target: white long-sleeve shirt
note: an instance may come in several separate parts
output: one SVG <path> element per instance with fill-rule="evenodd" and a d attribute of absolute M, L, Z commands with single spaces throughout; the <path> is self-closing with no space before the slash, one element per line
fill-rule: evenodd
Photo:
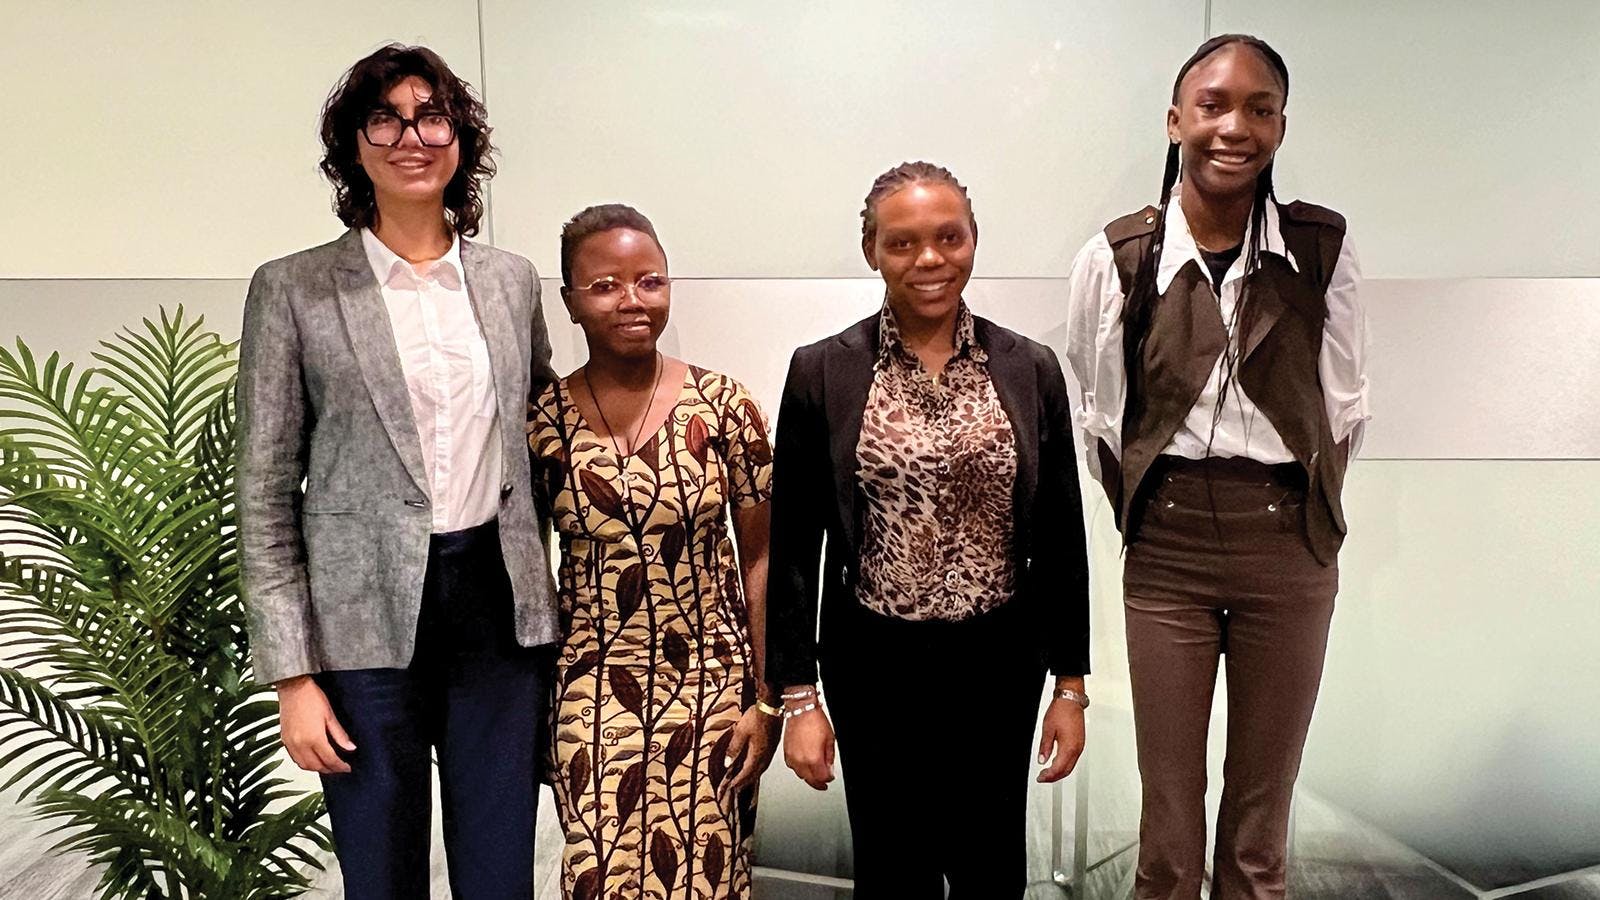
<path fill-rule="evenodd" d="M 418 433 L 432 501 L 434 533 L 457 531 L 487 522 L 498 513 L 503 464 L 495 391 L 487 347 L 469 298 L 457 238 L 443 257 L 426 265 L 421 272 L 382 243 L 370 229 L 361 230 L 363 244 L 386 305 Z"/>
<path fill-rule="evenodd" d="M 1077 255 L 1069 275 L 1069 309 L 1066 354 L 1080 385 L 1080 397 L 1073 416 L 1083 434 L 1088 466 L 1098 480 L 1101 476 L 1095 441 L 1104 440 L 1120 460 L 1122 455 L 1121 431 L 1127 384 L 1124 364 L 1122 314 L 1125 299 L 1109 241 L 1103 231 L 1096 234 Z M 1350 458 L 1356 455 L 1369 414 L 1366 368 L 1368 341 L 1366 318 L 1358 296 L 1362 273 L 1348 234 L 1344 241 L 1326 293 L 1327 316 L 1318 367 L 1333 442 L 1350 439 Z M 1235 379 L 1229 390 L 1227 403 L 1212 440 L 1212 422 L 1222 382 L 1224 360 L 1221 353 L 1197 401 L 1163 453 L 1194 459 L 1210 456 L 1243 457 L 1270 464 L 1292 462 L 1294 458 L 1275 429 Z M 1176 189 L 1169 202 L 1162 253 L 1157 272 L 1156 290 L 1164 294 L 1181 268 L 1191 260 L 1205 273 L 1207 266 L 1192 236 Z M 1242 288 L 1246 253 L 1239 256 L 1224 277 L 1218 308 L 1224 323 L 1230 323 L 1229 341 L 1236 350 L 1239 336 L 1232 333 L 1233 312 Z M 1266 206 L 1264 252 L 1277 254 L 1298 272 L 1299 263 L 1283 242 L 1276 203 Z M 1254 238 L 1247 227 L 1245 246 Z"/>

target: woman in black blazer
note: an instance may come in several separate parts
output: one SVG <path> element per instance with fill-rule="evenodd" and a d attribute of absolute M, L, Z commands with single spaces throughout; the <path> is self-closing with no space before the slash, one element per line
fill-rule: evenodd
<path fill-rule="evenodd" d="M 1084 745 L 1084 675 L 1088 669 L 1087 563 L 1068 398 L 1060 366 L 1050 349 L 971 314 L 961 296 L 972 271 L 977 229 L 966 191 L 947 170 L 925 163 L 905 163 L 879 177 L 865 201 L 862 246 L 868 264 L 885 279 L 883 309 L 845 331 L 794 353 L 780 407 L 775 454 L 767 676 L 785 695 L 785 762 L 817 790 L 832 780 L 834 725 L 850 777 L 847 791 L 858 899 L 942 897 L 946 878 L 953 897 L 1020 897 L 1025 886 L 1025 812 L 1028 754 L 1047 668 L 1058 679 L 1042 725 L 1040 781 L 1056 781 L 1071 771 Z M 816 685 L 819 665 L 828 700 L 825 711 Z M 823 534 L 828 550 L 818 585 Z"/>

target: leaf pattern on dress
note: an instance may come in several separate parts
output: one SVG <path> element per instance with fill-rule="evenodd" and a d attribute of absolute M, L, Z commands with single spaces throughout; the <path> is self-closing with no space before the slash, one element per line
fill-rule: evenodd
<path fill-rule="evenodd" d="M 682 557 L 687 538 L 687 530 L 680 524 L 676 523 L 667 527 L 661 536 L 659 558 L 670 573 L 676 568 Z"/>
<path fill-rule="evenodd" d="M 716 791 L 731 775 L 723 758 L 753 686 L 746 608 L 727 512 L 764 502 L 770 494 L 771 464 L 766 426 L 752 397 L 733 380 L 714 372 L 691 367 L 667 422 L 634 455 L 621 460 L 585 426 L 562 382 L 547 388 L 535 402 L 528 440 L 546 475 L 550 516 L 559 531 L 562 557 L 559 573 L 563 624 L 562 669 L 552 720 L 553 787 L 565 837 L 561 875 L 564 896 L 589 900 L 642 897 L 677 900 L 726 900 L 750 897 L 754 791 L 723 799 Z"/>
<path fill-rule="evenodd" d="M 702 863 L 707 879 L 714 885 L 720 882 L 724 866 L 724 853 L 722 841 L 718 834 L 712 833 L 707 840 Z"/>
<path fill-rule="evenodd" d="M 570 795 L 575 796 L 581 795 L 587 788 L 589 784 L 590 768 L 590 759 L 587 747 L 579 747 L 575 754 L 569 766 L 568 777 L 568 788 Z"/>
<path fill-rule="evenodd" d="M 621 497 L 612 485 L 603 477 L 585 466 L 577 471 L 584 493 L 594 507 L 605 516 L 613 518 L 622 518 L 625 513 Z"/>
<path fill-rule="evenodd" d="M 681 633 L 675 630 L 667 630 L 662 642 L 662 655 L 674 669 L 681 674 L 686 673 L 689 667 L 690 646 L 688 642 Z"/>
<path fill-rule="evenodd" d="M 616 588 L 618 613 L 621 623 L 625 625 L 642 605 L 646 591 L 646 573 L 643 565 L 635 564 L 624 570 L 617 580 Z"/>
<path fill-rule="evenodd" d="M 579 681 L 592 670 L 596 668 L 599 662 L 599 652 L 595 650 L 589 650 L 580 655 L 577 659 L 567 667 L 564 676 L 564 681 L 570 683 Z"/>
<path fill-rule="evenodd" d="M 695 735 L 695 730 L 690 723 L 684 723 L 675 729 L 672 736 L 667 745 L 664 755 L 664 767 L 667 775 L 671 776 L 674 770 L 681 764 L 692 748 Z"/>
<path fill-rule="evenodd" d="M 643 708 L 643 692 L 637 678 L 623 666 L 612 666 L 607 669 L 611 689 L 616 700 L 623 708 L 637 716 L 642 716 Z"/>
<path fill-rule="evenodd" d="M 747 450 L 753 463 L 758 466 L 767 466 L 771 464 L 773 457 L 771 447 L 764 430 L 753 432 L 749 438 Z M 763 423 L 764 418 L 753 400 L 746 398 L 741 403 L 741 411 L 745 422 Z"/>
<path fill-rule="evenodd" d="M 655 871 L 662 881 L 669 884 L 674 881 L 678 865 L 678 854 L 671 838 L 664 829 L 656 829 L 651 842 L 651 858 Z"/>
<path fill-rule="evenodd" d="M 571 893 L 573 900 L 600 900 L 600 869 L 596 867 L 586 870 L 575 879 Z"/>
<path fill-rule="evenodd" d="M 703 466 L 706 462 L 709 449 L 709 431 L 703 419 L 697 416 L 689 418 L 686 431 L 686 444 L 693 459 L 699 464 Z"/>
<path fill-rule="evenodd" d="M 618 820 L 624 822 L 630 819 L 643 794 L 644 788 L 644 763 L 640 762 L 629 766 L 624 772 L 617 786 L 617 798 Z"/>

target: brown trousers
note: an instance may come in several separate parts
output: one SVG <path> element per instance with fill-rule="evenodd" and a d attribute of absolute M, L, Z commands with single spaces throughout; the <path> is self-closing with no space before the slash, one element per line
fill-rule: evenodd
<path fill-rule="evenodd" d="M 1285 896 L 1285 852 L 1290 801 L 1319 686 L 1338 577 L 1337 566 L 1323 567 L 1313 557 L 1303 536 L 1304 490 L 1291 470 L 1243 460 L 1172 461 L 1163 467 L 1124 565 L 1126 628 L 1143 800 L 1135 896 L 1141 900 L 1196 900 L 1204 875 L 1206 832 L 1207 734 L 1219 656 L 1227 665 L 1227 746 L 1210 896 L 1215 900 Z"/>

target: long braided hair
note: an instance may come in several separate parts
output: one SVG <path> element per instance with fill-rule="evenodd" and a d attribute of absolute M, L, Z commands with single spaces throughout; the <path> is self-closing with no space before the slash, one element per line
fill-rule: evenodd
<path fill-rule="evenodd" d="M 1142 360 L 1159 294 L 1156 285 L 1171 195 L 1180 175 L 1180 144 L 1171 142 L 1168 149 L 1158 211 L 1151 240 L 1141 256 L 1126 297 L 1122 314 L 1125 371 L 1128 381 L 1124 422 L 1141 392 L 1143 376 Z M 1272 178 L 1273 165 L 1270 161 L 1257 178 L 1251 211 L 1249 231 L 1251 239 L 1245 251 L 1245 281 L 1226 328 L 1233 337 L 1224 351 L 1222 381 L 1207 443 L 1207 456 L 1237 376 L 1240 348 L 1254 320 L 1255 304 L 1251 302 L 1248 277 L 1259 266 L 1259 252 L 1265 243 L 1264 225 L 1268 201 L 1275 201 Z M 1205 41 L 1180 68 L 1173 85 L 1172 104 L 1179 104 L 1182 81 L 1196 65 L 1224 47 L 1241 43 L 1257 51 L 1278 74 L 1287 100 L 1289 80 L 1286 64 L 1278 53 L 1263 40 L 1246 34 L 1223 34 Z"/>

